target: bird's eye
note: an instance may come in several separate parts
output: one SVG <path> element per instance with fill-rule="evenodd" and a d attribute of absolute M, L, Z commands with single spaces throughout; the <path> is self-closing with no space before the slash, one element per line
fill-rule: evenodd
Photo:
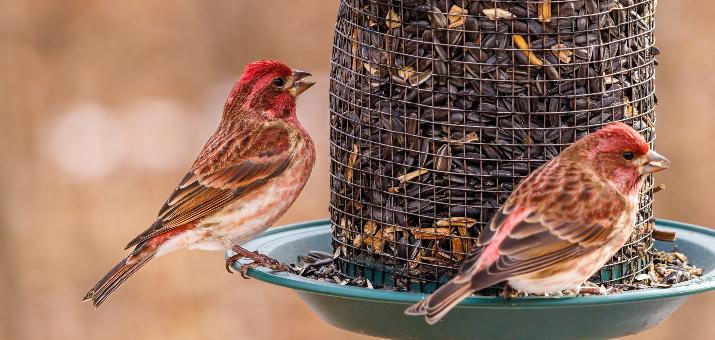
<path fill-rule="evenodd" d="M 623 153 L 623 158 L 627 160 L 632 160 L 634 158 L 634 154 L 632 152 L 628 151 Z"/>
<path fill-rule="evenodd" d="M 285 79 L 281 77 L 273 79 L 273 84 L 277 87 L 283 87 L 285 84 Z"/>

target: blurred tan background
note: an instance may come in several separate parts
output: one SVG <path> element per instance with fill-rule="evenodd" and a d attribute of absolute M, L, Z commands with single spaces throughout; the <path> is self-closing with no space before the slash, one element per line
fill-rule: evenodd
<path fill-rule="evenodd" d="M 312 72 L 320 83 L 300 98 L 299 116 L 318 142 L 318 163 L 305 192 L 279 224 L 328 217 L 328 111 L 327 88 L 332 32 L 338 0 L 288 1 L 0 1 L 0 249 L 0 339 L 260 339 L 365 338 L 333 328 L 320 320 L 290 291 L 225 273 L 222 252 L 183 251 L 162 258 L 139 272 L 98 311 L 79 301 L 89 287 L 124 254 L 122 247 L 153 220 L 160 205 L 184 173 L 216 125 L 226 94 L 245 63 L 258 58 L 273 58 Z M 657 75 L 658 110 L 658 149 L 672 160 L 675 168 L 658 176 L 656 182 L 669 186 L 657 195 L 656 216 L 713 226 L 715 194 L 715 121 L 712 106 L 715 99 L 714 22 L 704 14 L 715 12 L 715 3 L 706 0 L 688 1 L 660 1 L 657 13 L 657 41 L 662 53 Z M 712 338 L 715 333 L 715 293 L 694 297 L 665 323 L 632 339 Z"/>

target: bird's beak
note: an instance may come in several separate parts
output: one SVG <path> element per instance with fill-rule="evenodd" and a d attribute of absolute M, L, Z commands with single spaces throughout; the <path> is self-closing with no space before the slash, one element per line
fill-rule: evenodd
<path fill-rule="evenodd" d="M 298 70 L 293 70 L 292 78 L 293 82 L 289 90 L 289 91 L 293 97 L 296 97 L 302 93 L 315 84 L 315 82 L 307 81 L 301 81 L 307 77 L 312 76 L 310 73 Z"/>
<path fill-rule="evenodd" d="M 670 162 L 663 156 L 650 149 L 646 155 L 646 163 L 642 165 L 641 170 L 641 174 L 644 175 L 650 174 L 664 170 L 669 168 Z"/>

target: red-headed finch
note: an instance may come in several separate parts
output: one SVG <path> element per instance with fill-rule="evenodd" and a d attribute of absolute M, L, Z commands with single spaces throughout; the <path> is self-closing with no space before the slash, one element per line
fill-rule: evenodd
<path fill-rule="evenodd" d="M 570 289 L 576 290 L 614 255 L 630 237 L 635 225 L 639 190 L 648 174 L 668 168 L 668 160 L 649 148 L 643 137 L 630 127 L 622 123 L 611 123 L 596 132 L 577 141 L 523 180 L 495 215 L 490 224 L 483 229 L 474 248 L 464 262 L 458 275 L 425 299 L 404 311 L 409 315 L 424 315 L 428 323 L 433 324 L 446 315 L 454 306 L 474 292 L 504 281 L 516 290 L 535 294 L 552 293 Z"/>
<path fill-rule="evenodd" d="M 223 250 L 233 246 L 236 251 L 254 259 L 258 264 L 281 268 L 279 263 L 264 256 L 244 251 L 238 245 L 250 240 L 271 226 L 292 204 L 303 188 L 313 168 L 315 156 L 314 143 L 296 117 L 296 97 L 315 83 L 302 80 L 310 73 L 294 70 L 277 61 L 257 61 L 247 65 L 242 75 L 233 87 L 225 104 L 219 127 L 210 138 L 189 170 L 162 207 L 155 222 L 145 231 L 129 242 L 126 248 L 134 247 L 133 251 L 106 274 L 85 296 L 83 300 L 92 300 L 95 307 L 101 305 L 107 297 L 133 274 L 152 259 L 180 248 L 212 250 Z"/>

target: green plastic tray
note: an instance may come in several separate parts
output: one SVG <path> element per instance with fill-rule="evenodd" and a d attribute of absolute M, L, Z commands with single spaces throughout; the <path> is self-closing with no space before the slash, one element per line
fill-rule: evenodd
<path fill-rule="evenodd" d="M 715 289 L 715 231 L 702 227 L 670 221 L 657 221 L 658 229 L 677 232 L 677 248 L 686 254 L 692 263 L 705 269 L 703 277 L 665 289 L 648 289 L 603 296 L 567 297 L 531 297 L 506 300 L 499 297 L 469 297 L 451 311 L 443 320 L 432 326 L 427 325 L 422 317 L 412 317 L 402 314 L 405 307 L 423 298 L 423 294 L 371 289 L 339 285 L 305 278 L 287 273 L 275 273 L 263 268 L 249 270 L 248 275 L 264 282 L 293 289 L 329 324 L 350 331 L 383 338 L 402 339 L 602 339 L 634 334 L 655 326 L 674 312 L 689 295 Z M 245 245 L 247 249 L 256 250 L 286 263 L 293 263 L 298 256 L 310 250 L 331 251 L 330 222 L 326 220 L 298 224 L 272 229 Z M 673 243 L 656 242 L 656 249 L 671 250 Z M 242 262 L 234 264 L 234 269 L 238 269 Z M 226 256 L 234 255 L 229 251 Z"/>

